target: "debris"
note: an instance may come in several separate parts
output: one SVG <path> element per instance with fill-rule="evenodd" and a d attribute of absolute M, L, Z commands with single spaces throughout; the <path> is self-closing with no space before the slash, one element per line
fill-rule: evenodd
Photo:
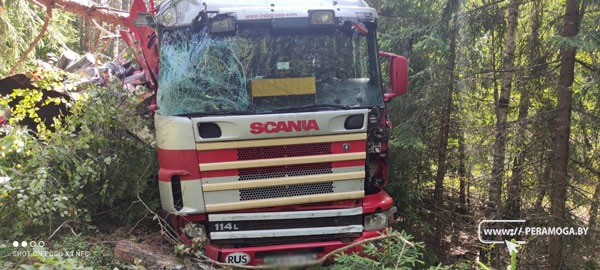
<path fill-rule="evenodd" d="M 136 263 L 136 259 L 143 266 L 149 269 L 183 269 L 184 266 L 176 262 L 175 258 L 165 255 L 153 250 L 146 246 L 127 240 L 121 240 L 117 242 L 114 252 L 115 257 L 119 258 L 130 263 Z"/>

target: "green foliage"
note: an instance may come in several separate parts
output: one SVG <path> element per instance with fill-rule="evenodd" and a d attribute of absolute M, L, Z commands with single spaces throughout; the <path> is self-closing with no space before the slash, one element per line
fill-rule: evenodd
<path fill-rule="evenodd" d="M 67 220 L 90 222 L 97 212 L 122 208 L 114 217 L 123 222 L 139 219 L 148 213 L 140 206 L 128 207 L 138 199 L 138 194 L 143 194 L 154 206 L 158 197 L 154 192 L 154 182 L 150 180 L 156 165 L 155 150 L 152 143 L 149 119 L 142 119 L 135 112 L 136 99 L 129 94 L 117 93 L 112 90 L 89 87 L 78 102 L 71 104 L 71 115 L 55 121 L 56 132 L 51 132 L 46 129 L 39 130 L 37 134 L 33 135 L 18 127 L 14 128 L 0 140 L 1 153 L 0 174 L 8 176 L 12 179 L 2 185 L 0 197 L 0 216 L 13 218 L 0 220 L 0 235 L 9 236 L 22 235 L 26 232 L 35 232 L 43 226 L 53 226 Z M 35 110 L 30 108 L 31 102 L 39 97 L 37 91 L 18 91 L 24 98 L 15 113 L 17 117 L 24 114 L 35 115 Z M 57 76 L 43 76 L 35 83 L 41 87 L 47 86 L 60 87 Z M 115 84 L 110 88 L 119 89 Z"/>
<path fill-rule="evenodd" d="M 422 255 L 423 243 L 414 243 L 414 247 L 402 240 L 410 241 L 413 237 L 403 232 L 394 232 L 389 230 L 385 233 L 389 236 L 380 242 L 374 243 L 370 242 L 362 246 L 364 255 L 360 255 L 356 253 L 348 254 L 342 254 L 335 258 L 335 264 L 329 269 L 414 269 L 423 266 Z"/>
<path fill-rule="evenodd" d="M 37 125 L 37 130 L 41 131 L 40 135 L 43 135 L 47 128 L 38 114 L 40 107 L 52 104 L 57 105 L 69 103 L 64 97 L 54 97 L 44 96 L 44 91 L 50 91 L 54 89 L 59 89 L 64 88 L 62 82 L 67 75 L 66 73 L 60 70 L 58 71 L 40 68 L 36 68 L 32 73 L 34 80 L 32 83 L 38 89 L 14 89 L 10 95 L 0 99 L 0 108 L 9 107 L 10 102 L 19 101 L 11 110 L 12 116 L 9 120 L 9 123 L 14 126 L 27 117 L 33 120 Z"/>
<path fill-rule="evenodd" d="M 30 1 L 24 0 L 4 0 L 4 11 L 0 16 L 0 34 L 2 37 L 0 45 L 0 77 L 4 77 L 29 46 L 38 33 L 46 15 L 45 10 L 33 5 Z M 53 11 L 53 16 L 46 33 L 40 42 L 36 46 L 33 52 L 29 55 L 29 59 L 45 59 L 47 53 L 53 53 L 58 54 L 67 47 L 76 48 L 75 43 L 78 37 L 75 26 L 75 15 L 67 13 L 55 8 Z"/>
<path fill-rule="evenodd" d="M 112 247 L 108 247 L 98 243 L 92 243 L 79 236 L 67 235 L 69 236 L 64 237 L 53 245 L 52 250 L 62 250 L 66 255 L 66 252 L 70 252 L 69 254 L 73 256 L 78 255 L 74 252 L 80 251 L 80 256 L 76 256 L 77 258 L 82 259 L 83 264 L 88 267 L 93 267 L 93 269 L 106 269 L 123 268 L 124 264 L 119 259 L 114 256 L 114 252 Z"/>
<path fill-rule="evenodd" d="M 569 37 L 555 36 L 549 39 L 549 42 L 554 44 L 554 47 L 567 49 L 571 49 L 587 51 L 593 52 L 600 49 L 600 42 L 597 36 L 595 39 L 587 40 L 583 39 L 581 35 L 573 37 Z"/>
<path fill-rule="evenodd" d="M 28 259 L 32 261 L 32 265 L 26 264 L 20 264 L 19 267 L 26 270 L 43 269 L 67 269 L 65 270 L 74 269 L 93 269 L 90 267 L 84 267 L 80 259 L 74 258 L 64 257 L 58 253 L 50 252 L 44 247 L 34 247 L 32 252 Z"/>

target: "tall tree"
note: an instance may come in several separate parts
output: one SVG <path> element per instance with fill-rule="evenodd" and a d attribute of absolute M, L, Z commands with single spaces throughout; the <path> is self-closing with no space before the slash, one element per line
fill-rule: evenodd
<path fill-rule="evenodd" d="M 556 127 L 554 139 L 554 167 L 552 176 L 551 203 L 552 224 L 558 227 L 564 225 L 566 214 L 567 188 L 569 184 L 568 172 L 569 150 L 569 140 L 571 131 L 572 87 L 574 79 L 576 48 L 572 47 L 563 47 L 560 51 L 560 69 L 559 80 L 556 91 L 557 95 L 556 122 Z M 577 0 L 566 0 L 564 22 L 562 33 L 562 38 L 571 38 L 577 35 L 579 27 L 579 8 Z M 548 248 L 549 254 L 549 262 L 552 269 L 560 269 L 563 261 L 564 239 L 561 237 L 551 237 Z"/>
<path fill-rule="evenodd" d="M 442 19 L 441 36 L 446 36 L 445 41 L 449 42 L 449 55 L 446 67 L 447 73 L 447 83 L 441 119 L 441 126 L 439 135 L 438 164 L 435 181 L 434 198 L 434 205 L 437 207 L 436 212 L 440 213 L 443 208 L 444 186 L 444 179 L 446 175 L 447 167 L 447 160 L 448 142 L 451 123 L 451 118 L 456 79 L 455 73 L 456 67 L 456 62 L 458 27 L 456 23 L 456 12 L 458 8 L 459 2 L 455 0 L 448 0 L 442 15 Z M 439 214 L 436 218 L 434 244 L 439 246 L 445 226 L 441 221 Z"/>
<path fill-rule="evenodd" d="M 524 168 L 528 153 L 526 143 L 526 132 L 528 128 L 528 123 L 529 109 L 531 102 L 531 96 L 530 92 L 542 88 L 540 81 L 542 76 L 543 66 L 543 60 L 540 52 L 541 44 L 539 34 L 539 30 L 541 22 L 541 0 L 534 0 L 530 15 L 531 19 L 531 25 L 528 44 L 527 63 L 531 68 L 528 74 L 528 82 L 527 87 L 523 87 L 520 94 L 518 114 L 518 125 L 515 136 L 516 153 L 513 159 L 513 165 L 511 177 L 508 188 L 507 202 L 506 209 L 507 217 L 512 218 L 519 218 L 521 213 L 521 205 L 522 201 L 521 186 L 523 179 Z"/>
<path fill-rule="evenodd" d="M 518 20 L 519 8 L 519 4 L 518 0 L 510 0 L 508 12 L 507 27 L 505 37 L 505 55 L 503 61 L 503 68 L 501 88 L 499 97 L 496 102 L 496 110 L 495 141 L 493 151 L 493 156 L 492 179 L 490 183 L 488 216 L 492 217 L 497 216 L 500 210 L 503 180 L 505 172 L 505 161 L 508 125 L 508 116 L 514 73 L 516 45 L 516 35 Z"/>

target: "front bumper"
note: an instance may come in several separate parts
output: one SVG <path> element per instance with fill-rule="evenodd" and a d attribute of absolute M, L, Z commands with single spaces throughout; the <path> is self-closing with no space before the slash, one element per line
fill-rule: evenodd
<path fill-rule="evenodd" d="M 392 205 L 392 198 L 384 191 L 364 197 L 361 208 L 324 209 L 311 211 L 306 210 L 290 212 L 283 211 L 231 213 L 200 215 L 203 219 L 194 221 L 199 221 L 216 227 L 214 223 L 210 223 L 209 220 L 216 221 L 233 222 L 220 229 L 236 226 L 234 222 L 239 220 L 250 221 L 239 225 L 239 230 L 244 231 L 246 235 L 227 236 L 227 232 L 214 234 L 204 232 L 204 237 L 207 241 L 203 247 L 204 253 L 207 257 L 220 262 L 241 265 L 257 265 L 272 264 L 286 266 L 306 263 L 308 259 L 314 261 L 337 249 L 357 244 L 351 248 L 345 249 L 345 253 L 361 252 L 363 250 L 359 242 L 379 236 L 386 231 L 387 226 L 394 222 L 393 214 L 397 211 Z M 356 216 L 357 215 L 369 226 L 357 231 L 346 231 L 340 230 L 333 234 L 323 234 L 323 228 L 333 229 L 331 227 L 315 227 L 314 221 L 323 222 L 334 217 L 335 222 L 340 222 L 340 218 Z M 269 230 L 273 235 L 267 237 L 254 231 L 257 227 L 244 227 L 248 226 L 265 226 L 264 222 L 259 224 L 263 218 L 269 221 L 286 218 L 291 218 L 293 226 L 283 227 L 279 230 Z M 367 222 L 366 216 L 374 216 L 384 212 L 388 215 L 387 224 L 383 224 L 376 218 Z M 295 234 L 298 227 L 314 231 L 313 232 L 301 235 Z M 191 243 L 192 239 L 187 236 L 192 234 L 181 233 L 181 237 L 186 243 Z M 308 212 L 314 219 L 297 219 L 306 216 Z M 336 227 L 348 225 L 337 223 Z M 211 235 L 212 240 L 208 240 L 207 235 Z M 193 215 L 187 218 L 197 216 Z"/>
<path fill-rule="evenodd" d="M 306 258 L 312 257 L 317 260 L 329 253 L 337 249 L 357 243 L 364 240 L 376 237 L 385 232 L 385 230 L 379 231 L 370 231 L 362 232 L 359 237 L 350 242 L 333 241 L 315 242 L 262 246 L 234 248 L 223 248 L 210 243 L 205 246 L 206 254 L 209 258 L 218 258 L 218 262 L 231 263 L 245 265 L 261 265 L 269 263 L 269 258 L 277 257 L 280 258 L 284 257 L 295 258 L 289 263 L 303 263 L 297 259 L 299 255 L 313 255 Z M 355 247 L 349 248 L 344 251 L 346 253 L 360 252 L 363 250 L 360 244 Z M 239 256 L 245 256 L 245 259 Z"/>

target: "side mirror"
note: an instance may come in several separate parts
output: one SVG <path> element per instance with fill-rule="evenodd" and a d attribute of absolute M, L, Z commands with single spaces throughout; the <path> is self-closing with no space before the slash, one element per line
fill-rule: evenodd
<path fill-rule="evenodd" d="M 406 93 L 408 89 L 408 64 L 406 58 L 392 53 L 382 52 L 380 50 L 379 55 L 385 57 L 389 59 L 389 76 L 391 92 L 384 94 L 384 101 L 387 102 L 393 98 L 397 96 L 402 95 Z"/>

